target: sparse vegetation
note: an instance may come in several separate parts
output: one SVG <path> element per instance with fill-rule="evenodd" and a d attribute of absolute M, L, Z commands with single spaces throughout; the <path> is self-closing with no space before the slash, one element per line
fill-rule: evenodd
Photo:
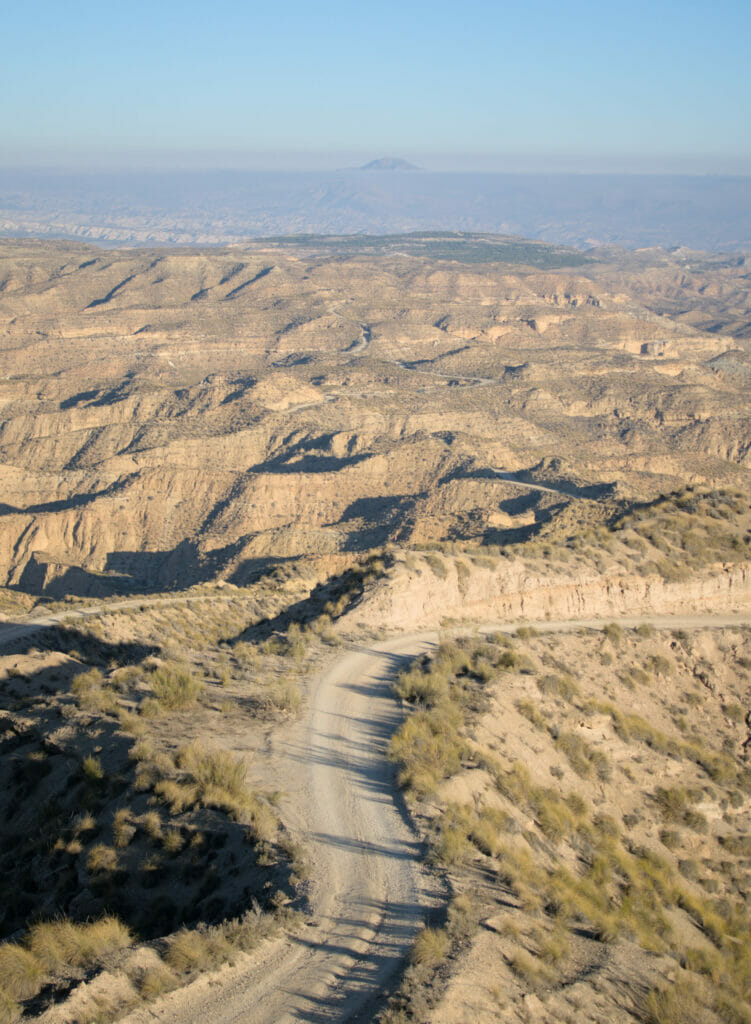
<path fill-rule="evenodd" d="M 203 688 L 202 684 L 187 666 L 167 663 L 154 669 L 149 676 L 147 680 L 151 687 L 155 697 L 161 707 L 170 710 L 180 710 L 193 704 L 199 697 Z"/>
<path fill-rule="evenodd" d="M 648 698 L 656 708 L 663 707 L 667 725 L 648 719 L 615 697 L 636 694 L 633 681 L 643 663 L 652 674 L 675 677 L 692 672 L 694 663 L 662 653 L 662 641 L 651 629 L 628 634 L 610 629 L 608 639 L 618 646 L 621 662 L 615 670 L 602 665 L 594 633 L 577 641 L 589 651 L 594 673 L 610 673 L 611 697 L 605 701 L 582 674 L 575 680 L 557 664 L 558 672 L 545 675 L 534 668 L 542 647 L 554 648 L 554 641 L 530 636 L 523 651 L 510 649 L 507 637 L 444 643 L 433 661 L 422 659 L 401 676 L 394 689 L 411 710 L 391 746 L 400 766 L 400 779 L 416 800 L 429 796 L 427 807 L 440 806 L 424 822 L 432 858 L 460 875 L 480 854 L 512 895 L 525 939 L 519 930 L 505 955 L 509 970 L 527 992 L 554 982 L 572 947 L 572 934 L 589 934 L 594 942 L 613 942 L 623 937 L 648 952 L 685 958 L 687 990 L 700 986 L 702 1004 L 712 1020 L 744 1021 L 739 1009 L 751 994 L 751 976 L 739 965 L 751 932 L 743 896 L 749 875 L 739 859 L 748 856 L 749 844 L 726 813 L 723 826 L 732 830 L 720 838 L 720 847 L 738 860 L 723 867 L 724 885 L 718 878 L 706 804 L 718 801 L 717 787 L 728 787 L 725 807 L 732 795 L 748 784 L 745 770 L 725 755 L 708 751 L 694 734 L 690 740 L 671 735 L 668 701 L 662 702 L 659 690 Z M 490 688 L 505 709 L 505 733 L 511 732 L 512 715 L 530 720 L 543 762 L 555 755 L 572 769 L 572 776 L 552 765 L 547 776 L 558 780 L 558 789 L 540 782 L 511 750 L 503 757 L 473 743 L 478 706 L 467 698 L 466 680 L 482 658 L 492 669 L 480 689 Z M 566 777 L 599 789 L 597 803 L 607 805 L 624 776 L 630 785 L 653 775 L 693 780 L 691 782 L 654 783 L 641 798 L 640 809 L 623 815 L 625 832 L 612 815 L 561 785 Z M 442 749 L 447 737 L 463 752 L 450 763 L 441 760 L 426 770 L 425 783 L 414 768 L 417 735 L 450 707 L 451 729 L 438 728 L 435 749 Z M 463 776 L 470 764 L 479 764 L 492 780 L 501 807 L 476 794 L 472 804 L 441 796 L 451 791 L 452 781 Z M 664 986 L 649 995 L 643 1011 L 645 1021 L 672 1020 L 680 1004 Z M 710 956 L 686 945 L 675 916 L 683 914 L 714 947 Z M 733 728 L 727 700 L 715 700 L 711 709 L 716 729 Z M 650 837 L 654 822 L 663 854 L 635 836 Z M 704 861 L 684 855 L 694 843 L 703 844 Z M 690 652 L 689 634 L 679 642 Z M 553 664 L 555 656 L 544 655 L 543 663 Z M 735 807 L 746 801 L 734 795 Z"/>

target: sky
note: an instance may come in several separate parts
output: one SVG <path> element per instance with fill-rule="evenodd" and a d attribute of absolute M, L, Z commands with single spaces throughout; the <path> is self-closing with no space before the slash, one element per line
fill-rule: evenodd
<path fill-rule="evenodd" d="M 382 0 L 369 6 L 350 0 L 289 0 L 282 6 L 248 0 L 166 0 L 109 5 L 71 0 L 38 0 L 34 3 L 8 5 L 3 17 L 3 59 L 0 65 L 0 167 L 139 168 L 237 168 L 333 169 L 388 155 L 406 158 L 429 170 L 585 170 L 751 173 L 751 3 L 747 0 L 568 0 L 462 0 Z"/>

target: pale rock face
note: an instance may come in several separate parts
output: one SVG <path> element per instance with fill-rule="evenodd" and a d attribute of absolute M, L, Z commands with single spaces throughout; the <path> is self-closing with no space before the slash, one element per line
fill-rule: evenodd
<path fill-rule="evenodd" d="M 547 573 L 531 574 L 527 566 L 521 561 L 492 570 L 477 567 L 463 580 L 452 569 L 445 579 L 439 579 L 426 568 L 418 573 L 407 570 L 388 586 L 376 585 L 345 618 L 357 626 L 388 629 L 437 628 L 448 618 L 493 622 L 587 620 L 614 617 L 677 613 L 690 609 L 696 612 L 729 613 L 751 609 L 751 567 L 748 563 L 715 567 L 683 583 L 668 582 L 658 576 L 645 577 L 588 574 L 575 577 Z"/>

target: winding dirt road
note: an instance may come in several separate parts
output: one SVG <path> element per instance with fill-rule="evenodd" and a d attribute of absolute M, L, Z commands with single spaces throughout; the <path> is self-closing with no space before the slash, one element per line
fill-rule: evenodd
<path fill-rule="evenodd" d="M 419 634 L 372 646 L 353 646 L 312 684 L 307 718 L 278 738 L 275 753 L 298 765 L 299 792 L 292 798 L 292 815 L 301 814 L 314 881 L 311 896 L 313 919 L 302 935 L 268 944 L 250 966 L 234 969 L 213 985 L 205 979 L 127 1017 L 128 1024 L 142 1024 L 156 1020 L 170 1024 L 277 1024 L 370 1020 L 397 979 L 407 952 L 428 908 L 444 895 L 422 865 L 422 851 L 396 793 L 392 767 L 385 756 L 388 739 L 399 720 L 399 710 L 390 693 L 390 682 L 401 666 L 436 642 L 435 634 Z"/>
<path fill-rule="evenodd" d="M 299 788 L 291 801 L 290 814 L 304 835 L 312 866 L 312 919 L 301 935 L 269 942 L 251 958 L 213 978 L 207 976 L 126 1018 L 128 1024 L 158 1021 L 168 1024 L 320 1024 L 370 1020 L 397 979 L 405 956 L 428 908 L 444 898 L 436 880 L 423 871 L 421 847 L 410 827 L 394 785 L 393 771 L 385 756 L 389 736 L 401 717 L 388 685 L 405 662 L 437 644 L 438 634 L 424 631 L 373 644 L 353 645 L 311 684 L 307 716 L 278 737 L 275 753 L 295 766 Z M 611 620 L 628 627 L 647 622 L 656 628 L 687 629 L 751 625 L 751 613 L 712 615 L 687 613 L 679 615 L 524 623 L 542 632 L 601 627 Z M 21 628 L 0 627 L 0 642 L 16 637 Z M 516 624 L 490 624 L 479 629 L 513 632 Z"/>

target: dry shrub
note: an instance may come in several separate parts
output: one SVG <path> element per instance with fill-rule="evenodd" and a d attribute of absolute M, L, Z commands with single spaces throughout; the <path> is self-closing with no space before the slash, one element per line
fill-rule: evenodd
<path fill-rule="evenodd" d="M 575 681 L 569 676 L 561 676 L 554 674 L 549 674 L 537 679 L 537 686 L 542 693 L 548 695 L 559 696 L 564 700 L 571 703 L 575 697 L 580 696 L 581 692 Z"/>
<path fill-rule="evenodd" d="M 74 830 L 77 835 L 83 833 L 95 831 L 98 827 L 97 821 L 90 812 L 85 812 L 80 814 L 74 819 L 73 826 Z"/>
<path fill-rule="evenodd" d="M 497 853 L 500 843 L 499 837 L 501 832 L 507 831 L 512 820 L 510 815 L 503 810 L 490 807 L 486 807 L 480 811 L 470 830 L 470 838 L 477 848 L 486 855 L 493 856 Z"/>
<path fill-rule="evenodd" d="M 130 748 L 128 755 L 131 760 L 138 762 L 145 762 L 151 760 L 154 754 L 154 748 L 151 742 L 147 739 L 141 738 Z"/>
<path fill-rule="evenodd" d="M 703 1014 L 697 986 L 691 978 L 677 978 L 670 986 L 653 988 L 646 996 L 645 1024 L 685 1024 L 707 1019 Z"/>
<path fill-rule="evenodd" d="M 474 823 L 474 814 L 472 808 L 466 805 L 450 804 L 445 810 L 440 819 L 439 827 L 432 841 L 434 858 L 441 863 L 451 865 L 460 863 L 468 857 L 471 851 L 469 835 Z"/>
<path fill-rule="evenodd" d="M 544 961 L 553 964 L 557 963 L 568 955 L 570 951 L 570 943 L 566 933 L 562 927 L 558 927 L 545 935 L 540 943 L 540 955 Z"/>
<path fill-rule="evenodd" d="M 171 855 L 175 855 L 182 850 L 184 843 L 182 835 L 179 829 L 175 828 L 168 829 L 163 838 L 163 847 L 166 852 Z"/>
<path fill-rule="evenodd" d="M 114 845 L 118 848 L 123 848 L 127 847 L 135 835 L 136 831 L 135 827 L 131 821 L 131 812 L 126 808 L 121 808 L 115 813 L 113 821 L 113 833 Z"/>
<path fill-rule="evenodd" d="M 80 696 L 94 689 L 101 688 L 104 682 L 104 677 L 102 673 L 98 668 L 94 667 L 87 671 L 76 675 L 73 680 L 71 686 L 71 690 L 76 696 Z"/>
<path fill-rule="evenodd" d="M 509 966 L 514 973 L 526 981 L 532 983 L 540 981 L 544 971 L 543 965 L 541 961 L 533 956 L 526 949 L 518 949 L 511 952 L 507 958 Z"/>
<path fill-rule="evenodd" d="M 302 694 L 298 685 L 292 679 L 284 678 L 275 681 L 265 695 L 269 705 L 277 710 L 293 712 L 298 710 L 302 702 Z"/>
<path fill-rule="evenodd" d="M 278 819 L 274 813 L 268 805 L 259 800 L 254 794 L 249 794 L 245 802 L 244 812 L 240 815 L 249 826 L 251 835 L 255 842 L 270 842 L 275 838 L 279 823 Z"/>
<path fill-rule="evenodd" d="M 118 705 L 117 711 L 117 715 L 122 731 L 127 734 L 136 737 L 142 735 L 145 730 L 145 725 L 138 715 Z"/>
<path fill-rule="evenodd" d="M 557 746 L 564 754 L 575 772 L 582 777 L 587 777 L 594 771 L 600 780 L 606 781 L 612 776 L 612 768 L 606 753 L 590 745 L 577 734 L 569 731 L 564 731 L 558 737 Z"/>
<path fill-rule="evenodd" d="M 516 710 L 533 725 L 540 730 L 546 730 L 547 726 L 546 720 L 536 704 L 529 700 L 520 700 L 515 702 Z"/>
<path fill-rule="evenodd" d="M 143 817 L 140 823 L 147 836 L 153 840 L 159 840 L 162 835 L 162 820 L 159 814 L 155 811 L 149 811 Z"/>
<path fill-rule="evenodd" d="M 418 703 L 431 708 L 449 696 L 449 683 L 447 674 L 441 671 L 424 671 L 421 667 L 415 666 L 400 674 L 393 688 L 395 694 L 404 700 L 414 703 Z"/>
<path fill-rule="evenodd" d="M 254 900 L 253 908 L 245 912 L 242 917 L 226 922 L 223 927 L 225 937 L 234 947 L 243 951 L 248 951 L 254 948 L 260 941 L 273 935 L 278 929 L 278 922 L 270 915 L 264 914 Z"/>

